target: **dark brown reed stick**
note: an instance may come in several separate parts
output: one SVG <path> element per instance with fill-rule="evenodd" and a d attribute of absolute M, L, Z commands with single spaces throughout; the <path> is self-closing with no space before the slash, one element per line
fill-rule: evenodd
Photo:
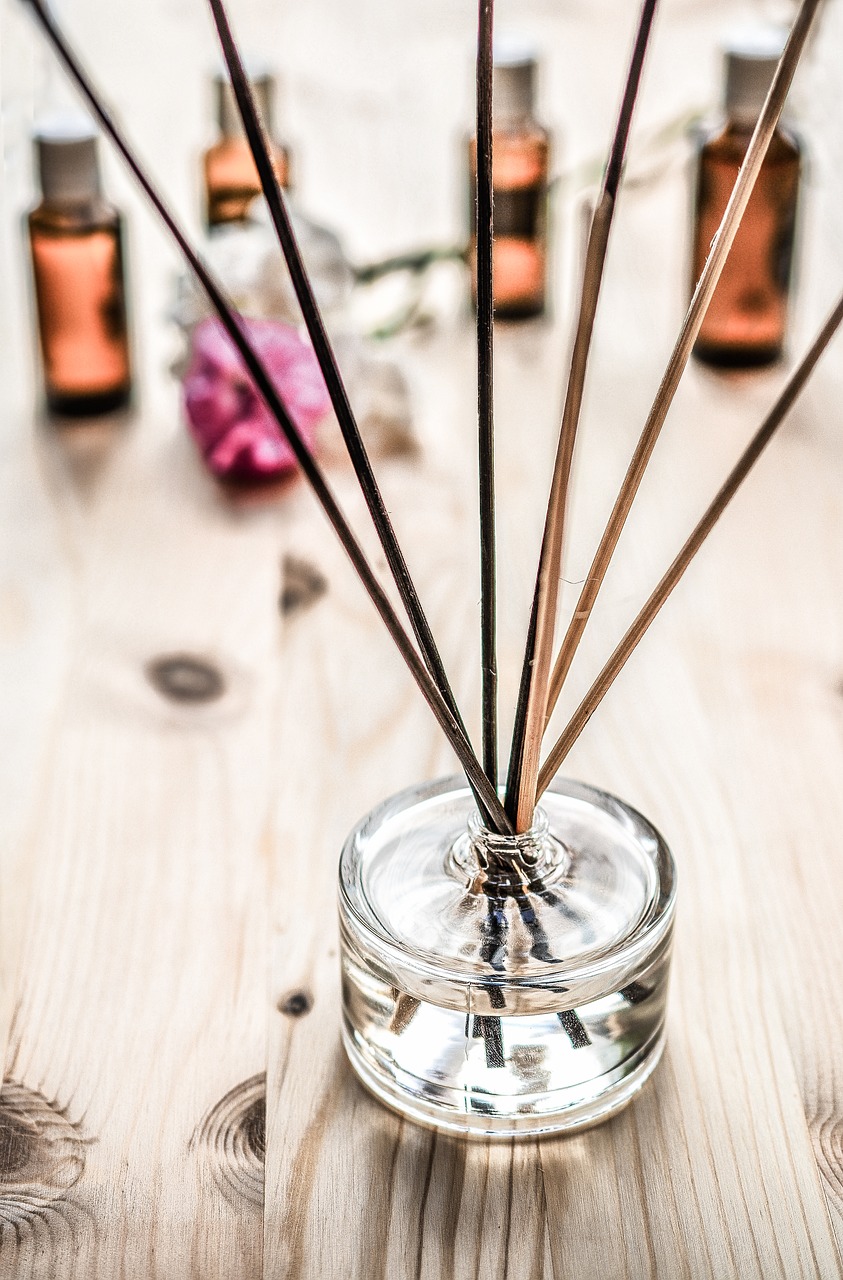
<path fill-rule="evenodd" d="M 725 263 L 782 109 L 797 65 L 813 20 L 823 0 L 802 0 L 773 81 L 722 219 L 656 396 L 584 584 L 555 664 L 548 691 L 547 719 L 552 713 L 598 595 L 614 552 Z"/>
<path fill-rule="evenodd" d="M 356 539 L 319 468 L 286 411 L 272 381 L 246 336 L 242 321 L 225 297 L 221 288 L 193 250 L 181 228 L 161 198 L 67 42 L 43 0 L 26 0 L 42 29 L 102 127 L 124 159 L 199 280 L 273 416 L 287 438 L 299 464 L 403 658 L 462 765 L 484 813 L 499 831 L 512 830 L 495 790 L 484 773 L 468 741 L 426 669 Z"/>
<path fill-rule="evenodd" d="M 481 580 L 482 747 L 483 766 L 492 785 L 497 785 L 497 669 L 496 646 L 496 571 L 493 397 L 493 133 L 492 106 L 493 40 L 493 0 L 479 0 L 478 44 L 476 70 L 476 287 L 477 297 L 476 320 L 478 375 L 478 435 Z"/>
<path fill-rule="evenodd" d="M 507 783 L 506 809 L 519 831 L 529 826 L 534 805 L 542 736 L 544 731 L 571 470 L 592 337 L 609 240 L 630 128 L 655 12 L 657 0 L 643 1 L 614 135 L 589 234 L 579 310 L 536 583 L 510 757 L 510 772 Z"/>
<path fill-rule="evenodd" d="M 547 788 L 575 742 L 706 539 L 800 394 L 826 347 L 843 321 L 843 296 L 841 296 L 804 358 L 791 376 L 781 394 L 669 568 L 604 666 L 551 751 L 539 774 L 538 795 Z"/>
<path fill-rule="evenodd" d="M 439 652 L 386 508 L 346 390 L 340 370 L 306 271 L 283 194 L 273 167 L 268 140 L 233 35 L 223 0 L 208 0 L 228 69 L 244 128 L 260 179 L 262 188 L 311 342 L 322 372 L 345 444 L 391 572 L 428 669 L 454 717 L 468 736 Z"/>

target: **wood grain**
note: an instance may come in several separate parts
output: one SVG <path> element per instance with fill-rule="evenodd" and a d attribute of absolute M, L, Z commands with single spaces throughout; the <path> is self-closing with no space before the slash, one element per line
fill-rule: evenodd
<path fill-rule="evenodd" d="M 0 1219 L 0 1275 L 111 1277 L 119 1273 L 159 1277 L 261 1275 L 261 1195 L 254 1191 L 254 1123 L 236 1107 L 202 1125 L 226 1094 L 262 1071 L 265 1063 L 266 863 L 261 851 L 268 792 L 266 764 L 272 732 L 279 569 L 275 522 L 227 509 L 195 471 L 186 443 L 145 424 L 145 432 L 115 428 L 100 474 L 75 477 L 65 452 L 79 446 L 77 436 L 44 435 L 38 444 L 55 508 L 66 514 L 67 550 L 76 559 L 76 618 L 63 701 L 47 754 L 29 845 L 31 885 L 5 1070 L 8 1090 L 28 1090 L 77 1135 L 85 1169 L 53 1204 L 32 1204 L 17 1186 Z M 209 701 L 164 696 L 148 677 L 148 663 L 163 654 L 192 655 L 194 666 L 218 671 L 220 683 Z M 29 1163 L 62 1159 L 34 1105 L 23 1109 Z"/>
<path fill-rule="evenodd" d="M 570 771 L 635 803 L 662 829 L 678 857 L 680 903 L 667 1058 L 638 1101 L 607 1126 L 562 1140 L 494 1146 L 443 1139 L 392 1117 L 357 1086 L 340 1051 L 335 875 L 342 837 L 363 812 L 399 786 L 454 770 L 454 762 L 303 488 L 265 504 L 239 506 L 203 477 L 179 426 L 163 313 L 172 263 L 131 193 L 106 166 L 132 220 L 144 398 L 135 416 L 105 428 L 55 432 L 35 423 L 20 369 L 28 348 L 7 308 L 0 308 L 7 387 L 0 466 L 0 729 L 0 961 L 5 1085 L 0 1095 L 0 1277 L 358 1280 L 612 1280 L 840 1277 L 843 1240 L 843 1027 L 840 830 L 843 826 L 843 464 L 839 425 L 843 354 L 834 352 L 571 755 Z M 255 0 L 241 20 L 289 51 L 291 113 L 302 131 L 302 193 L 324 214 L 340 182 L 351 246 L 378 253 L 452 228 L 444 154 L 461 121 L 440 86 L 471 72 L 459 45 L 471 32 L 448 0 L 396 11 L 388 4 L 283 6 Z M 678 147 L 619 206 L 574 474 L 569 582 L 563 583 L 561 614 L 571 609 L 681 320 L 686 186 Z M 472 332 L 462 316 L 395 344 L 412 384 L 420 457 L 375 466 L 469 727 L 479 726 L 479 618 Z M 783 374 L 719 379 L 692 367 L 683 382 L 565 694 L 574 706 L 772 401 Z M 557 314 L 543 326 L 499 327 L 497 342 L 501 735 L 509 734 L 552 457 L 565 340 L 577 270 L 572 201 L 558 202 Z M 116 33 L 102 0 L 77 0 L 72 20 L 120 108 L 186 208 L 193 197 L 184 159 L 203 137 L 199 94 L 176 119 L 163 89 L 149 104 L 148 59 L 169 40 L 196 86 L 212 37 L 182 0 L 126 6 Z M 568 120 L 572 162 L 605 150 L 628 41 L 607 54 L 605 83 L 589 81 L 589 49 L 634 16 L 617 0 L 570 12 L 533 0 L 522 9 L 548 43 L 545 113 Z M 809 335 L 841 286 L 839 172 L 827 163 L 843 25 L 832 7 L 805 72 L 817 160 L 807 193 L 797 334 Z M 702 99 L 724 4 L 665 2 L 640 108 L 645 128 Z M 2 59 L 30 89 L 36 70 L 6 5 Z M 383 124 L 370 156 L 384 182 L 376 190 L 349 142 L 376 113 Z M 332 480 L 357 529 L 367 528 L 349 470 L 332 461 Z M 7 227 L 28 196 L 13 162 L 3 194 Z M 9 296 L 24 298 L 20 258 L 6 237 Z M 427 158 L 431 180 L 418 190 L 401 166 Z M 162 659 L 175 699 L 150 681 L 150 665 Z M 23 111 L 5 140 L 12 162 L 22 146 Z M 402 51 L 413 34 L 413 75 Z"/>

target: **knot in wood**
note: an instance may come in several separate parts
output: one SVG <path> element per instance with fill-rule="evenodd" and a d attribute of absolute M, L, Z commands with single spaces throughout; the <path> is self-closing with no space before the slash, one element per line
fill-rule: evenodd
<path fill-rule="evenodd" d="M 83 1174 L 85 1166 L 85 1141 L 60 1109 L 38 1092 L 8 1079 L 0 1089 L 0 1231 L 4 1225 L 16 1228 L 63 1199 Z"/>
<path fill-rule="evenodd" d="M 282 997 L 278 1003 L 278 1010 L 285 1015 L 296 1018 L 308 1014 L 312 1008 L 314 1002 L 312 994 L 303 989 L 297 989 Z"/>
<path fill-rule="evenodd" d="M 196 1131 L 191 1143 L 219 1189 L 229 1202 L 236 1205 L 245 1202 L 259 1208 L 263 1207 L 264 1183 L 264 1162 L 266 1142 L 266 1075 L 260 1073 L 235 1086 L 210 1110 Z"/>
<path fill-rule="evenodd" d="M 216 700 L 225 693 L 225 681 L 219 669 L 208 660 L 188 653 L 177 653 L 158 657 L 149 662 L 146 669 L 147 677 L 154 688 L 164 697 L 174 702 L 188 704 L 198 704 Z"/>
<path fill-rule="evenodd" d="M 307 560 L 288 555 L 282 561 L 282 583 L 279 606 L 282 616 L 286 617 L 309 608 L 327 592 L 328 586 L 327 580 L 317 567 Z"/>

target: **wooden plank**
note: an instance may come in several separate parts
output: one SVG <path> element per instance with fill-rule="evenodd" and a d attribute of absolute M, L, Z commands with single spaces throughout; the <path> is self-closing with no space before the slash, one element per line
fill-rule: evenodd
<path fill-rule="evenodd" d="M 751 512 L 734 528 L 734 567 L 725 584 L 727 606 L 735 628 L 727 642 L 713 638 L 709 655 L 693 654 L 698 678 L 719 728 L 717 743 L 726 794 L 740 835 L 741 855 L 765 889 L 759 925 L 765 944 L 764 988 L 779 992 L 786 1040 L 792 1057 L 838 1241 L 843 1241 L 840 1147 L 841 1104 L 838 1066 L 841 1061 L 839 970 L 841 947 L 839 923 L 839 835 L 843 801 L 840 786 L 840 617 L 832 587 L 843 569 L 836 530 L 843 513 L 840 495 L 841 471 L 835 436 L 836 392 L 843 365 L 839 351 L 814 388 L 810 400 L 781 445 L 778 467 L 771 462 L 759 476 Z M 762 584 L 738 568 L 756 562 L 762 547 L 776 566 L 776 597 L 760 626 L 757 612 Z M 817 581 L 830 586 L 815 591 Z"/>
<path fill-rule="evenodd" d="M 839 854 L 841 795 L 839 355 L 580 744 L 571 770 L 628 798 L 661 825 L 679 857 L 681 904 L 668 1055 L 657 1077 L 629 1111 L 597 1131 L 543 1144 L 463 1145 L 399 1122 L 354 1083 L 340 1050 L 335 883 L 340 842 L 354 820 L 396 787 L 452 769 L 439 737 L 306 495 L 293 488 L 282 507 L 240 509 L 221 501 L 175 433 L 176 410 L 163 368 L 164 251 L 145 220 L 135 223 L 145 367 L 155 411 L 127 430 L 36 435 L 24 417 L 0 459 L 0 492 L 15 536 L 2 546 L 0 645 L 6 754 L 0 786 L 4 820 L 0 946 L 7 1014 L 17 1007 L 1 1104 L 0 1275 L 35 1276 L 511 1277 L 837 1277 L 843 1229 Z M 338 187 L 358 253 L 455 227 L 445 155 L 461 109 L 440 92 L 442 66 L 460 78 L 462 27 L 444 3 L 408 19 L 370 5 L 371 47 L 352 69 L 347 55 L 360 15 L 332 5 L 330 16 L 260 4 L 243 21 L 253 31 L 282 33 L 292 69 L 294 118 L 312 127 L 302 170 L 316 209 L 333 210 Z M 678 321 L 685 188 L 678 176 L 623 200 L 588 394 L 570 578 L 583 571 Z M 460 326 L 407 345 L 424 448 L 422 462 L 385 468 L 387 491 L 462 703 L 476 711 L 477 589 L 470 342 Z M 570 691 L 575 697 L 770 399 L 778 374 L 725 382 L 693 370 L 680 396 Z M 549 464 L 573 252 L 571 234 L 555 324 L 500 333 L 501 706 L 512 704 Z M 149 106 L 148 50 L 169 44 L 183 84 L 196 83 L 210 42 L 197 17 L 167 0 L 127 11 L 126 44 L 142 54 L 124 66 L 98 0 L 79 0 L 72 17 L 124 114 L 187 208 L 193 194 L 185 158 L 202 138 L 199 91 L 175 120 L 163 92 Z M 545 95 L 552 118 L 578 118 L 571 159 L 598 150 L 615 101 L 589 55 L 629 7 L 605 0 L 558 41 L 558 14 L 538 0 L 522 8 L 551 43 Z M 700 100 L 721 5 L 667 6 L 642 118 L 655 120 Z M 162 700 L 144 673 L 149 660 L 181 651 L 207 659 L 224 675 L 226 693 L 203 706 Z M 327 579 L 327 595 L 309 600 L 308 569 L 287 575 L 289 613 L 281 663 L 275 609 L 283 552 Z M 380 108 L 388 120 L 371 161 L 389 175 L 377 186 L 352 145 Z M 819 306 L 825 281 L 818 240 L 809 244 L 806 295 Z M 421 197 L 396 156 L 430 162 Z M 419 85 L 407 110 L 394 113 L 394 86 Z M 337 485 L 363 528 L 362 508 L 337 467 Z M 261 1128 L 262 1071 L 268 1068 L 266 1126 Z M 267 1145 L 265 1212 L 262 1217 L 261 1146 Z M 269 879 L 273 933 L 267 996 Z M 323 57 L 313 68 L 314 23 Z"/>
<path fill-rule="evenodd" d="M 587 1218 L 581 1229 L 566 1234 L 563 1257 L 574 1270 L 599 1248 L 601 1275 L 838 1276 L 840 1266 L 810 1145 L 777 992 L 764 982 L 768 961 L 756 917 L 767 887 L 742 864 L 734 810 L 724 803 L 718 777 L 708 777 L 698 763 L 711 754 L 708 715 L 678 656 L 664 637 L 657 662 L 646 663 L 602 730 L 616 745 L 610 757 L 605 739 L 595 746 L 606 783 L 640 799 L 670 837 L 680 862 L 681 920 L 673 984 L 668 1058 L 652 1089 L 614 1123 L 588 1137 L 590 1159 L 564 1206 Z M 570 1255 L 570 1241 L 584 1241 L 581 1253 Z M 545 1183 L 551 1204 L 553 1183 L 545 1165 Z M 612 1222 L 608 1237 L 598 1224 Z"/>
<path fill-rule="evenodd" d="M 7 1064 L 4 1122 L 15 1139 L 0 1204 L 0 1275 L 201 1277 L 262 1274 L 262 1098 L 266 1024 L 265 832 L 278 628 L 279 532 L 275 513 L 237 511 L 197 472 L 187 442 L 145 421 L 114 428 L 98 467 L 76 472 L 67 453 L 78 447 L 78 436 L 59 432 L 43 441 L 49 494 L 71 540 L 76 573 L 70 676 L 41 786 L 32 841 L 33 883 Z M 170 655 L 156 677 L 149 664 Z M 214 696 L 201 701 L 203 680 Z"/>
<path fill-rule="evenodd" d="M 52 517 L 39 480 L 31 422 L 11 413 L 6 420 L 7 440 L 0 462 L 0 501 L 8 522 L 0 553 L 0 678 L 4 694 L 0 702 L 0 740 L 11 746 L 0 775 L 0 809 L 4 816 L 0 838 L 0 1051 L 3 1055 L 14 1002 L 15 979 L 32 863 L 34 859 L 32 815 L 43 787 L 49 749 L 66 683 L 73 624 L 72 607 L 72 570 L 64 554 L 60 529 Z"/>

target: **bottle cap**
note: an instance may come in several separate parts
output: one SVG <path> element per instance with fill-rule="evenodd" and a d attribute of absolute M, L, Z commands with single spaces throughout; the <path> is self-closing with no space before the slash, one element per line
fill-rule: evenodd
<path fill-rule="evenodd" d="M 510 36 L 495 37 L 493 51 L 493 115 L 496 123 L 509 123 L 530 118 L 534 108 L 538 59 L 535 47 L 521 39 Z"/>
<path fill-rule="evenodd" d="M 46 201 L 60 203 L 83 203 L 100 195 L 100 180 L 97 150 L 97 134 L 91 122 L 84 117 L 72 116 L 57 116 L 37 124 L 34 136 L 37 169 L 41 190 Z"/>
<path fill-rule="evenodd" d="M 226 139 L 242 138 L 244 133 L 234 92 L 227 71 L 218 71 L 214 77 L 218 126 L 222 137 Z M 266 65 L 250 60 L 244 60 L 244 68 L 248 77 L 264 127 L 272 135 L 272 111 L 276 83 L 275 77 Z"/>
<path fill-rule="evenodd" d="M 725 110 L 729 119 L 747 127 L 754 127 L 760 114 L 786 41 L 786 31 L 777 27 L 760 25 L 737 30 L 724 44 L 725 74 Z"/>

